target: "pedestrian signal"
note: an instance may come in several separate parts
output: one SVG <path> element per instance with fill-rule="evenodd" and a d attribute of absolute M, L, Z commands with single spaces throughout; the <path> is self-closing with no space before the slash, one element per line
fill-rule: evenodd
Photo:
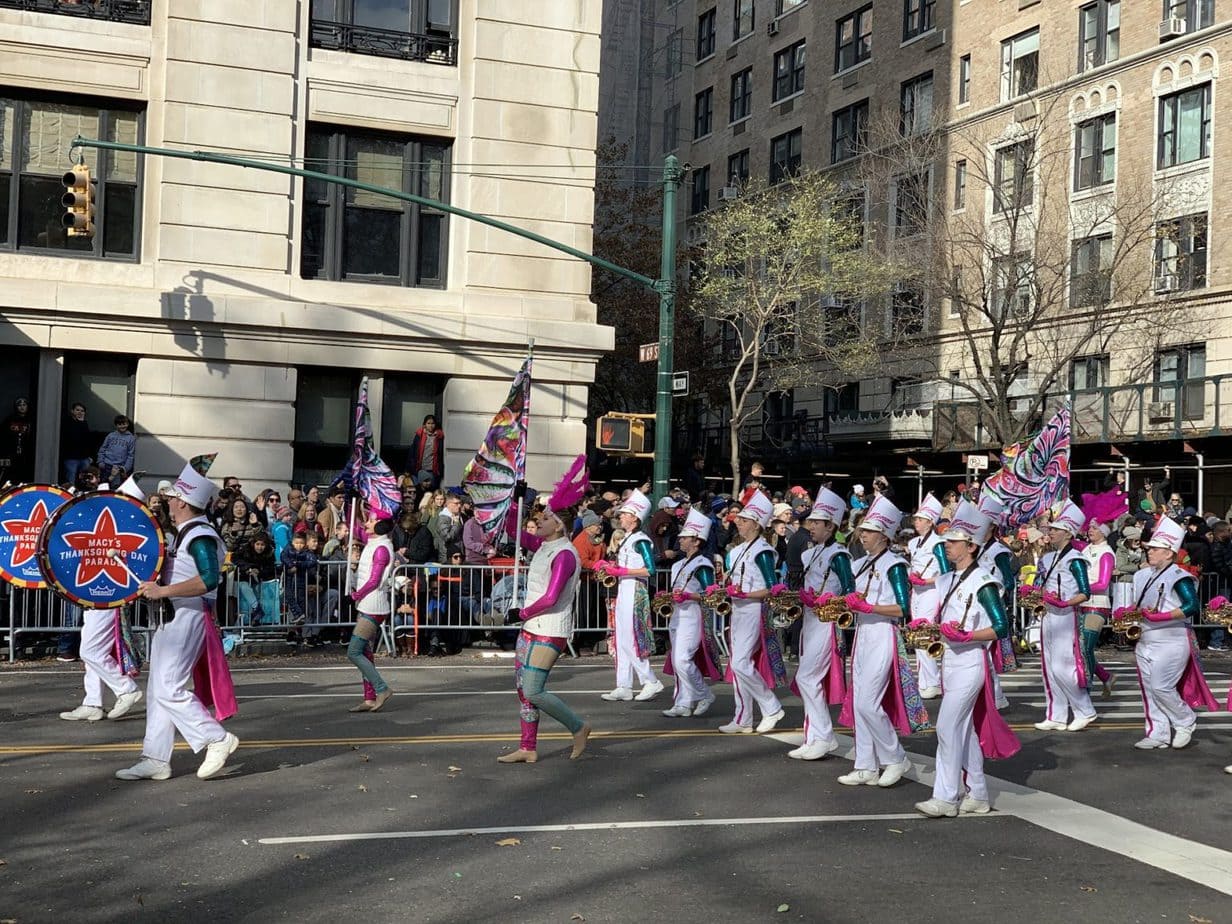
<path fill-rule="evenodd" d="M 606 415 L 599 418 L 596 429 L 596 447 L 601 450 L 614 453 L 642 453 L 645 441 L 645 425 L 643 420 L 633 417 Z"/>
<path fill-rule="evenodd" d="M 66 189 L 61 201 L 65 209 L 62 219 L 62 224 L 70 237 L 76 236 L 93 237 L 94 231 L 94 194 L 88 166 L 79 164 L 63 175 L 62 182 Z"/>

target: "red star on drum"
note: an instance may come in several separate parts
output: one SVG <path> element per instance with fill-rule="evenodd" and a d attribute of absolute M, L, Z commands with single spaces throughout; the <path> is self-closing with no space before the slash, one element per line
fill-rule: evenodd
<path fill-rule="evenodd" d="M 83 553 L 77 565 L 76 584 L 83 587 L 101 575 L 121 587 L 127 586 L 133 581 L 122 561 L 126 556 L 141 549 L 148 539 L 140 534 L 118 531 L 113 514 L 109 509 L 105 509 L 99 514 L 92 530 L 65 534 L 64 541 L 70 547 Z M 118 558 L 111 557 L 112 550 L 118 551 Z"/>
<path fill-rule="evenodd" d="M 28 519 L 13 518 L 0 521 L 0 530 L 17 539 L 10 566 L 16 568 L 35 558 L 37 551 L 39 534 L 48 517 L 48 511 L 45 503 L 40 499 L 31 510 Z"/>

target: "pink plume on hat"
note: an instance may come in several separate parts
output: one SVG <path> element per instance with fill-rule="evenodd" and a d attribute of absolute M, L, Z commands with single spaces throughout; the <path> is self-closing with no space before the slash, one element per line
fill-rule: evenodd
<path fill-rule="evenodd" d="M 590 484 L 585 466 L 586 458 L 583 453 L 577 457 L 555 486 L 552 493 L 547 502 L 548 507 L 554 511 L 564 510 L 579 503 L 583 497 Z"/>

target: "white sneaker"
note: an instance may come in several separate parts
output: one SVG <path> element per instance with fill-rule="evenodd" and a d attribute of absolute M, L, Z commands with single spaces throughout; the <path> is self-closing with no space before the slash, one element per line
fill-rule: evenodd
<path fill-rule="evenodd" d="M 1229 765 L 1224 768 L 1224 772 L 1230 774 L 1232 774 L 1232 765 Z"/>
<path fill-rule="evenodd" d="M 956 817 L 959 813 L 959 806 L 954 803 L 945 801 L 935 798 L 931 798 L 925 801 L 915 804 L 914 809 L 929 818 Z"/>
<path fill-rule="evenodd" d="M 1109 674 L 1108 679 L 1103 682 L 1102 689 L 1101 698 L 1108 701 L 1112 696 L 1113 689 L 1117 680 L 1117 674 Z"/>
<path fill-rule="evenodd" d="M 693 710 L 692 715 L 697 716 L 703 715 L 709 710 L 716 700 L 715 694 L 707 689 L 706 698 L 696 705 Z"/>
<path fill-rule="evenodd" d="M 130 693 L 122 694 L 118 697 L 115 705 L 111 711 L 107 714 L 107 718 L 113 720 L 118 719 L 127 714 L 136 704 L 142 700 L 143 696 L 142 691 L 138 690 Z"/>
<path fill-rule="evenodd" d="M 145 779 L 161 781 L 171 778 L 171 772 L 169 763 L 149 758 L 143 757 L 138 763 L 129 768 L 116 771 L 114 775 L 117 779 L 128 781 L 144 780 Z"/>
<path fill-rule="evenodd" d="M 1066 730 L 1068 726 L 1061 722 L 1046 719 L 1040 722 L 1034 723 L 1035 728 L 1042 731 L 1053 731 Z"/>
<path fill-rule="evenodd" d="M 989 801 L 977 799 L 967 794 L 962 801 L 959 807 L 960 814 L 988 814 L 991 810 L 991 805 Z"/>
<path fill-rule="evenodd" d="M 1008 698 L 1004 697 L 995 701 L 995 707 L 998 711 L 1002 711 L 1008 708 L 1010 704 Z"/>
<path fill-rule="evenodd" d="M 753 734 L 753 726 L 739 724 L 734 721 L 727 724 L 720 726 L 718 730 L 722 733 L 727 734 Z"/>
<path fill-rule="evenodd" d="M 659 680 L 655 680 L 647 684 L 645 684 L 634 698 L 637 701 L 648 701 L 654 699 L 658 694 L 664 690 L 664 686 Z"/>
<path fill-rule="evenodd" d="M 607 701 L 631 701 L 633 698 L 633 694 L 630 688 L 618 687 L 608 693 L 601 694 L 601 698 Z"/>
<path fill-rule="evenodd" d="M 691 707 L 682 705 L 677 705 L 662 711 L 662 715 L 669 717 L 687 717 L 691 715 L 692 711 Z"/>
<path fill-rule="evenodd" d="M 1186 747 L 1191 741 L 1195 726 L 1184 728 L 1178 727 L 1174 729 L 1174 733 L 1172 741 L 1170 745 L 1172 749 L 1180 749 Z"/>
<path fill-rule="evenodd" d="M 1098 719 L 1098 714 L 1093 714 L 1089 716 L 1078 716 L 1066 726 L 1066 729 L 1071 732 L 1081 731 Z"/>
<path fill-rule="evenodd" d="M 854 770 L 849 773 L 838 777 L 837 780 L 840 784 L 849 786 L 868 785 L 873 786 L 878 785 L 878 773 L 873 770 Z"/>
<path fill-rule="evenodd" d="M 69 721 L 79 721 L 96 722 L 102 720 L 105 714 L 100 707 L 81 705 L 70 711 L 60 713 L 58 718 Z"/>
<path fill-rule="evenodd" d="M 835 741 L 820 741 L 804 745 L 790 752 L 788 756 L 795 759 L 806 760 L 821 760 L 837 749 L 839 742 Z"/>
<path fill-rule="evenodd" d="M 892 786 L 899 782 L 902 778 L 911 768 L 911 763 L 909 758 L 905 758 L 902 762 L 890 765 L 885 768 L 877 782 L 878 786 L 884 788 Z"/>
<path fill-rule="evenodd" d="M 1144 750 L 1155 749 L 1165 749 L 1169 748 L 1169 744 L 1165 742 L 1155 739 L 1149 737 L 1145 737 L 1134 744 L 1135 748 Z"/>
<path fill-rule="evenodd" d="M 757 733 L 764 734 L 773 730 L 785 716 L 785 711 L 781 709 L 778 712 L 770 715 L 764 716 L 756 728 Z"/>
<path fill-rule="evenodd" d="M 228 758 L 238 748 L 239 740 L 234 734 L 228 732 L 220 741 L 214 742 L 206 746 L 206 756 L 197 772 L 197 777 L 203 780 L 212 778 L 223 768 Z"/>
<path fill-rule="evenodd" d="M 925 687 L 920 689 L 920 695 L 922 699 L 927 700 L 935 699 L 941 696 L 941 687 Z"/>

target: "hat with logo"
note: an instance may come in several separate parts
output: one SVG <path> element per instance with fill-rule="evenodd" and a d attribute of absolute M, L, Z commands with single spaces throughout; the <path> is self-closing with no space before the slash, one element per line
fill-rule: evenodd
<path fill-rule="evenodd" d="M 769 497 L 763 492 L 756 489 L 746 502 L 742 510 L 736 516 L 752 520 L 762 527 L 768 526 L 773 514 L 773 505 Z"/>
<path fill-rule="evenodd" d="M 711 526 L 711 520 L 699 511 L 690 509 L 683 525 L 679 533 L 679 538 L 694 537 L 705 542 L 709 537 Z"/>
<path fill-rule="evenodd" d="M 218 453 L 212 453 L 193 457 L 185 466 L 178 478 L 167 491 L 168 496 L 178 498 L 198 509 L 205 509 L 217 491 L 217 486 L 205 476 Z"/>
<path fill-rule="evenodd" d="M 1175 552 L 1179 551 L 1186 534 L 1185 528 L 1176 521 L 1166 517 L 1161 517 L 1159 522 L 1153 531 L 1150 540 L 1145 544 L 1149 548 L 1160 548 Z"/>
<path fill-rule="evenodd" d="M 860 523 L 858 528 L 882 533 L 888 536 L 893 536 L 899 528 L 903 517 L 902 512 L 890 501 L 883 495 L 878 495 L 869 507 Z"/>
<path fill-rule="evenodd" d="M 912 516 L 916 518 L 924 518 L 935 524 L 941 517 L 943 506 L 931 492 L 925 496 L 918 509 Z"/>
<path fill-rule="evenodd" d="M 958 506 L 944 535 L 945 541 L 956 540 L 963 540 L 981 545 L 987 538 L 992 526 L 991 520 L 974 505 L 964 499 Z"/>
<path fill-rule="evenodd" d="M 837 525 L 842 521 L 847 508 L 845 501 L 836 493 L 824 487 L 818 489 L 816 498 L 806 520 L 826 520 Z"/>
<path fill-rule="evenodd" d="M 628 513 L 636 516 L 639 520 L 643 520 L 651 510 L 651 504 L 649 498 L 638 489 L 633 489 L 632 493 L 618 508 L 617 513 Z"/>
<path fill-rule="evenodd" d="M 1053 516 L 1050 523 L 1051 527 L 1065 531 L 1075 536 L 1081 533 L 1087 518 L 1081 509 L 1071 501 L 1066 501 L 1058 513 Z"/>

